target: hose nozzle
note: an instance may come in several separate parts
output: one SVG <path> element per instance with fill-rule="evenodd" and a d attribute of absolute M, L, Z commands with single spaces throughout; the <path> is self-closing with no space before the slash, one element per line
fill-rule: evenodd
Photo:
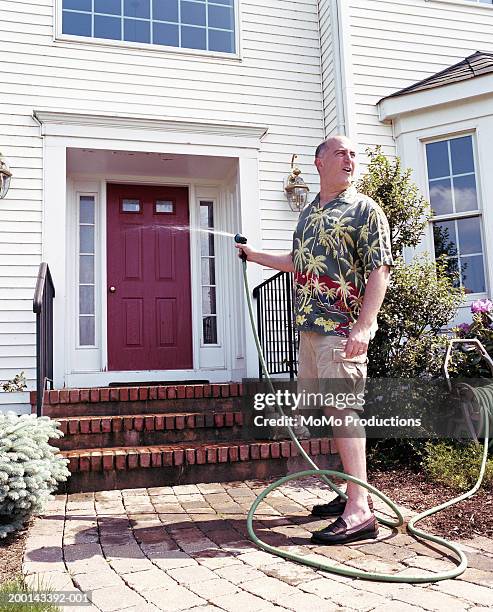
<path fill-rule="evenodd" d="M 234 237 L 234 241 L 238 244 L 246 244 L 247 242 L 247 238 L 238 232 Z M 244 263 L 245 262 L 247 261 L 247 257 L 245 253 L 244 252 L 240 250 L 240 257 Z"/>

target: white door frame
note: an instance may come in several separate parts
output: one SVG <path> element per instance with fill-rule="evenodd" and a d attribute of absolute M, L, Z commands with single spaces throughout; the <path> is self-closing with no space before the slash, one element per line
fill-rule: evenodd
<path fill-rule="evenodd" d="M 34 116 L 40 125 L 43 138 L 44 176 L 43 209 L 43 260 L 49 264 L 56 290 L 54 305 L 54 387 L 103 385 L 115 379 L 115 374 L 102 371 L 68 376 L 69 356 L 65 339 L 69 334 L 72 314 L 67 293 L 68 268 L 65 259 L 67 251 L 67 182 L 66 159 L 68 148 L 81 148 L 227 157 L 238 158 L 239 229 L 255 243 L 261 243 L 258 165 L 258 155 L 262 137 L 266 132 L 265 126 L 174 121 L 145 117 L 95 116 L 53 111 L 35 111 Z M 211 370 L 206 377 L 212 381 L 230 376 L 233 370 L 249 377 L 255 376 L 257 371 L 257 356 L 249 324 L 242 326 L 243 338 L 230 350 L 235 359 L 225 371 Z M 251 288 L 262 281 L 261 270 L 259 266 L 249 266 L 248 275 Z M 177 379 L 191 376 L 189 371 L 166 371 L 167 378 Z M 146 372 L 151 380 L 162 379 L 163 372 Z M 101 302 L 102 313 L 107 311 L 104 297 Z M 243 299 L 243 316 L 247 317 L 247 309 Z M 139 372 L 138 380 L 143 380 L 143 372 Z M 106 284 L 105 272 L 101 281 Z M 106 235 L 105 226 L 100 233 Z M 243 368 L 237 367 L 243 361 Z"/>

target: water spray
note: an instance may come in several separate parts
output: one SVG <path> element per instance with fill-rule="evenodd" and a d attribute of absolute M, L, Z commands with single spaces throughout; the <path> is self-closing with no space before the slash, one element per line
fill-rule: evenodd
<path fill-rule="evenodd" d="M 472 496 L 480 487 L 484 476 L 488 454 L 489 422 L 492 416 L 493 390 L 492 385 L 478 389 L 468 388 L 478 401 L 484 417 L 484 447 L 479 476 L 473 488 L 460 496 L 416 515 L 405 525 L 408 533 L 422 540 L 438 544 L 450 550 L 458 559 L 458 565 L 450 570 L 428 576 L 388 574 L 375 572 L 369 572 L 321 561 L 296 554 L 268 544 L 260 539 L 255 533 L 253 526 L 254 515 L 258 507 L 270 493 L 287 482 L 310 476 L 317 476 L 343 499 L 347 500 L 347 495 L 334 484 L 330 478 L 337 478 L 358 484 L 382 500 L 395 515 L 394 519 L 378 516 L 378 522 L 394 529 L 404 525 L 404 519 L 396 504 L 380 491 L 368 483 L 340 471 L 319 469 L 300 443 L 291 427 L 286 425 L 288 433 L 302 456 L 312 469 L 290 474 L 270 484 L 254 501 L 247 515 L 247 529 L 249 537 L 258 547 L 274 555 L 321 570 L 353 578 L 358 578 L 374 581 L 402 583 L 430 583 L 458 577 L 467 569 L 467 558 L 458 545 L 418 529 L 416 525 L 419 521 Z M 247 256 L 242 251 L 241 255 L 244 286 L 250 321 L 260 363 L 271 393 L 275 392 L 266 364 L 257 331 L 255 322 L 247 277 Z M 470 341 L 465 340 L 461 342 L 479 345 L 478 350 L 488 362 L 493 374 L 493 361 L 478 340 Z M 247 244 L 247 238 L 238 232 L 234 237 L 236 244 Z M 451 389 L 447 367 L 449 358 L 445 358 L 444 373 Z M 286 416 L 279 402 L 276 407 L 282 417 Z M 447 355 L 450 351 L 455 341 L 451 341 Z"/>

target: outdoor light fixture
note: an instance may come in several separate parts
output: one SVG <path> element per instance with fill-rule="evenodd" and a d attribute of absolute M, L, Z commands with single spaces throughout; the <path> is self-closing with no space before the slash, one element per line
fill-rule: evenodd
<path fill-rule="evenodd" d="M 294 154 L 291 161 L 291 174 L 287 177 L 285 185 L 285 191 L 291 210 L 295 212 L 300 212 L 305 206 L 307 201 L 309 188 L 308 187 L 300 176 L 301 172 L 299 168 L 294 166 L 294 161 L 297 156 L 298 155 Z"/>
<path fill-rule="evenodd" d="M 10 171 L 9 167 L 6 162 L 2 159 L 2 155 L 0 152 L 0 199 L 3 199 L 6 195 L 9 189 L 11 177 L 12 177 L 12 173 Z"/>

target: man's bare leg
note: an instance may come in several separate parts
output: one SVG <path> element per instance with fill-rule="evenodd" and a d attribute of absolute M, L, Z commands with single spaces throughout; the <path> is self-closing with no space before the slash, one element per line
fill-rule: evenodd
<path fill-rule="evenodd" d="M 366 463 L 366 441 L 364 427 L 352 424 L 348 426 L 344 424 L 340 426 L 334 425 L 332 429 L 337 450 L 341 458 L 344 472 L 366 482 L 367 478 Z M 372 514 L 368 505 L 367 490 L 353 482 L 347 481 L 346 493 L 348 497 L 342 517 L 349 528 L 359 525 L 370 518 Z M 343 420 L 347 414 L 356 415 L 355 411 L 343 411 L 329 408 L 325 410 L 326 416 L 334 416 Z"/>

